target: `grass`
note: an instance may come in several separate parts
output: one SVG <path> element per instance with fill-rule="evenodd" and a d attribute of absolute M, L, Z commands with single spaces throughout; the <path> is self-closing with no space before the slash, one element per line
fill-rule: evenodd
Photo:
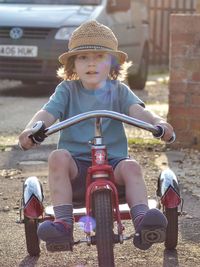
<path fill-rule="evenodd" d="M 8 135 L 4 136 L 0 135 L 0 151 L 4 151 L 6 148 L 6 147 L 14 145 L 18 144 L 17 143 L 17 137 L 19 136 L 15 135 Z"/>
<path fill-rule="evenodd" d="M 152 138 L 151 139 L 145 138 L 129 138 L 128 140 L 128 144 L 131 145 L 139 145 L 143 146 L 148 145 L 160 145 L 161 143 L 160 139 Z"/>

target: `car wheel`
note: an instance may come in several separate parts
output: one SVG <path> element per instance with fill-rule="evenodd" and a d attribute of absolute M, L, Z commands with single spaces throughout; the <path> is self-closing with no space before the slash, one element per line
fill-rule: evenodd
<path fill-rule="evenodd" d="M 149 50 L 148 45 L 147 43 L 144 47 L 142 56 L 139 68 L 138 73 L 133 75 L 133 74 L 128 75 L 128 82 L 131 89 L 142 90 L 146 87 L 145 86 L 147 79 L 148 73 L 149 55 Z"/>

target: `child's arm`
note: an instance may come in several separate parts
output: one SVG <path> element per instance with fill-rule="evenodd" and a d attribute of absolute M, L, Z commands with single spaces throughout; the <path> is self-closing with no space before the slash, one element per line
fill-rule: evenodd
<path fill-rule="evenodd" d="M 161 117 L 157 115 L 153 112 L 137 104 L 134 104 L 130 106 L 129 111 L 129 116 L 133 117 L 140 120 L 150 123 L 154 125 L 160 125 L 164 128 L 165 132 L 163 138 L 162 136 L 162 140 L 167 141 L 169 141 L 171 138 L 173 134 L 173 127 L 168 123 Z"/>
<path fill-rule="evenodd" d="M 44 110 L 41 110 L 37 112 L 30 121 L 22 132 L 19 136 L 19 144 L 22 149 L 27 150 L 32 148 L 36 146 L 33 142 L 29 136 L 31 133 L 31 129 L 36 122 L 39 121 L 43 121 L 46 127 L 48 127 L 53 124 L 56 120 L 53 115 Z"/>

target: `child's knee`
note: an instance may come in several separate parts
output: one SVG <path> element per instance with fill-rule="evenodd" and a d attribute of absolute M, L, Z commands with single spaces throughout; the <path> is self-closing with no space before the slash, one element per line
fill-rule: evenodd
<path fill-rule="evenodd" d="M 67 150 L 59 149 L 60 150 L 55 150 L 51 152 L 48 159 L 48 163 L 50 167 L 58 167 L 63 165 L 67 166 L 66 165 L 71 159 L 71 155 Z"/>
<path fill-rule="evenodd" d="M 138 162 L 134 160 L 127 160 L 123 162 L 121 171 L 124 173 L 127 172 L 127 173 L 131 173 L 137 176 L 142 176 L 142 169 Z"/>

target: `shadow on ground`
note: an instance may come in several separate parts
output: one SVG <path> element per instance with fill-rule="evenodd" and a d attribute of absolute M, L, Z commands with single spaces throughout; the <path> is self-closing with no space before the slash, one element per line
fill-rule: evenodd
<path fill-rule="evenodd" d="M 37 97 L 48 96 L 52 94 L 54 92 L 56 85 L 55 83 L 49 83 L 27 84 L 23 84 L 19 82 L 20 83 L 17 83 L 13 86 L 8 86 L 0 90 L 0 95 L 3 96 L 22 97 Z"/>

